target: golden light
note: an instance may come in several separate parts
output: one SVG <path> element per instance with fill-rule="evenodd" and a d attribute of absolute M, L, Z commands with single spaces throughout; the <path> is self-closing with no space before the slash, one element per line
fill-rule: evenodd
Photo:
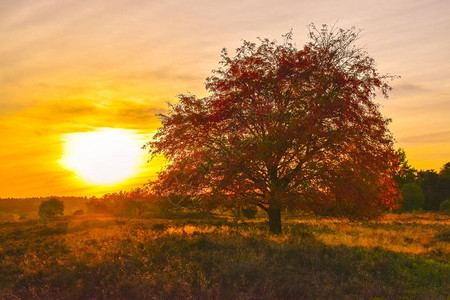
<path fill-rule="evenodd" d="M 102 128 L 92 132 L 71 133 L 65 135 L 63 139 L 64 141 L 63 157 L 59 162 L 63 167 L 74 172 L 86 183 L 100 185 L 110 185 L 117 184 L 136 175 L 139 171 L 139 167 L 143 164 L 143 151 L 141 147 L 143 143 L 139 140 L 139 136 L 132 130 L 106 128 Z"/>

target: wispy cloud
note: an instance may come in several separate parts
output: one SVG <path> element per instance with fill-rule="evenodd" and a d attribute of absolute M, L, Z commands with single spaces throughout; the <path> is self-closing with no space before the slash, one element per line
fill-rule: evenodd
<path fill-rule="evenodd" d="M 403 83 L 393 85 L 393 90 L 392 94 L 396 96 L 406 96 L 422 94 L 428 92 L 430 92 L 430 90 L 419 84 L 405 82 L 401 82 Z"/>
<path fill-rule="evenodd" d="M 433 144 L 437 144 L 442 143 L 446 144 L 449 143 L 450 139 L 450 130 L 443 130 L 445 131 L 431 132 L 426 134 L 414 135 L 403 137 L 398 141 L 401 143 L 407 145 L 414 145 Z"/>

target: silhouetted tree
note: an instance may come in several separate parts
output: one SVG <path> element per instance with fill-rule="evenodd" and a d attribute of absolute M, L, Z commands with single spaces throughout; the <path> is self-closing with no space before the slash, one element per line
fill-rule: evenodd
<path fill-rule="evenodd" d="M 443 178 L 450 178 L 450 162 L 447 162 L 441 169 L 439 173 L 439 175 Z"/>
<path fill-rule="evenodd" d="M 445 200 L 447 195 L 445 183 L 436 171 L 432 170 L 428 170 L 424 171 L 418 171 L 418 182 L 422 188 L 425 199 L 424 206 L 424 210 L 435 210 L 435 211 L 439 210 L 440 203 Z"/>
<path fill-rule="evenodd" d="M 441 204 L 444 199 L 450 199 L 450 162 L 447 162 L 441 169 L 439 173 L 439 174 L 441 181 L 443 192 L 443 196 L 441 200 Z"/>
<path fill-rule="evenodd" d="M 46 219 L 50 219 L 55 217 L 59 215 L 63 215 L 64 209 L 64 202 L 56 198 L 52 197 L 45 201 L 42 201 L 39 207 L 39 211 L 38 213 L 40 218 L 45 220 Z"/>
<path fill-rule="evenodd" d="M 450 212 L 450 198 L 440 203 L 440 209 L 438 210 L 445 212 Z"/>
<path fill-rule="evenodd" d="M 402 198 L 403 196 L 402 208 L 407 211 L 416 210 L 423 208 L 425 198 L 423 194 L 422 190 L 418 184 L 414 182 L 409 182 L 404 184 L 401 190 Z"/>
<path fill-rule="evenodd" d="M 406 153 L 404 149 L 400 148 L 395 151 L 395 152 L 398 158 L 398 167 L 395 172 L 394 179 L 396 181 L 400 188 L 402 188 L 404 184 L 414 182 L 416 179 L 417 175 L 417 170 L 412 167 L 411 166 L 406 158 Z"/>
<path fill-rule="evenodd" d="M 281 233 L 281 209 L 302 209 L 328 215 L 359 219 L 378 217 L 387 209 L 395 206 L 398 191 L 393 176 L 397 158 L 394 152 L 392 137 L 387 127 L 390 120 L 383 117 L 373 99 L 378 88 L 386 98 L 390 88 L 386 82 L 391 76 L 380 75 L 376 69 L 374 60 L 355 44 L 359 33 L 354 30 L 337 30 L 324 26 L 319 30 L 310 25 L 310 41 L 301 50 L 292 44 L 291 32 L 285 35 L 285 41 L 281 45 L 267 39 L 261 39 L 259 45 L 245 41 L 233 58 L 223 49 L 221 67 L 205 82 L 210 96 L 201 99 L 191 95 L 180 95 L 178 104 L 171 106 L 169 115 L 159 115 L 162 124 L 152 141 L 146 144 L 152 156 L 164 154 L 169 164 L 153 184 L 153 190 L 160 194 L 182 194 L 205 201 L 213 198 L 217 203 L 235 201 L 241 205 L 256 205 L 268 213 L 270 231 L 276 234 Z"/>
<path fill-rule="evenodd" d="M 105 199 L 100 199 L 94 196 L 90 198 L 85 203 L 90 213 L 102 213 L 100 214 L 106 213 L 110 213 L 110 204 L 103 200 Z"/>

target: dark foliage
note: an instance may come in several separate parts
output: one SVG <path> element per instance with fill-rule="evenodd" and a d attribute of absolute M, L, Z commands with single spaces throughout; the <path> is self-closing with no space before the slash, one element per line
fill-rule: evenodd
<path fill-rule="evenodd" d="M 417 170 L 410 165 L 406 157 L 406 153 L 404 149 L 402 148 L 398 148 L 395 152 L 398 158 L 398 167 L 396 171 L 395 172 L 394 179 L 397 183 L 400 189 L 406 184 L 408 183 L 415 182 L 417 178 Z"/>
<path fill-rule="evenodd" d="M 425 198 L 423 194 L 422 190 L 419 185 L 414 182 L 409 182 L 405 184 L 404 184 L 401 190 L 402 196 L 403 197 L 402 208 L 407 211 L 422 209 L 424 204 Z"/>
<path fill-rule="evenodd" d="M 39 211 L 38 213 L 40 218 L 45 220 L 53 218 L 57 216 L 62 216 L 64 211 L 64 202 L 56 198 L 50 198 L 49 200 L 43 201 L 39 207 Z"/>
<path fill-rule="evenodd" d="M 445 212 L 450 212 L 450 199 L 448 199 L 440 203 L 440 209 L 438 210 Z"/>
<path fill-rule="evenodd" d="M 255 218 L 256 214 L 257 214 L 258 210 L 256 206 L 253 206 L 249 205 L 251 206 L 242 207 L 241 210 L 244 217 L 251 219 Z"/>
<path fill-rule="evenodd" d="M 418 171 L 418 182 L 422 188 L 425 199 L 424 206 L 424 210 L 432 210 L 436 211 L 439 210 L 440 205 L 445 199 L 450 198 L 450 178 L 444 177 L 439 174 L 433 170 L 429 170 L 425 171 Z"/>
<path fill-rule="evenodd" d="M 143 216 L 144 212 L 148 210 L 153 201 L 154 197 L 149 194 L 147 189 L 143 188 L 138 188 L 130 191 L 121 191 L 117 193 L 108 193 L 99 198 L 95 197 L 88 198 L 86 205 L 90 213 L 111 214 L 117 216 L 131 216 L 138 217 Z"/>

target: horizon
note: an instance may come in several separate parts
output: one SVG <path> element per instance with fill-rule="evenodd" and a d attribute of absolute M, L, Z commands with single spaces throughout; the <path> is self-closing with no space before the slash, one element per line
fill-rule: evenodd
<path fill-rule="evenodd" d="M 341 28 L 355 27 L 363 30 L 358 45 L 363 46 L 376 61 L 379 72 L 402 76 L 393 81 L 389 99 L 376 98 L 384 115 L 393 120 L 389 127 L 396 141 L 395 147 L 405 149 L 410 165 L 417 169 L 438 171 L 450 158 L 450 62 L 447 49 L 450 45 L 450 37 L 439 33 L 450 30 L 449 1 L 384 1 L 376 2 L 346 1 L 344 5 L 329 1 L 314 3 L 255 1 L 216 3 L 207 2 L 143 3 L 139 1 L 94 1 L 86 4 L 73 0 L 61 2 L 46 0 L 37 2 L 19 1 L 6 1 L 0 4 L 0 38 L 3 42 L 0 48 L 0 60 L 4 66 L 0 72 L 1 97 L 0 102 L 0 183 L 0 198 L 25 198 L 59 196 L 91 196 L 139 187 L 155 177 L 164 164 L 162 158 L 148 163 L 145 150 L 138 148 L 150 139 L 160 125 L 155 115 L 169 111 L 166 102 L 176 103 L 177 95 L 189 92 L 200 97 L 207 96 L 204 81 L 218 65 L 221 49 L 225 47 L 232 53 L 245 40 L 256 41 L 258 37 L 280 40 L 292 27 L 296 45 L 300 49 L 307 40 L 307 25 L 311 23 L 334 25 Z M 123 146 L 120 152 L 108 153 L 101 171 L 88 161 L 89 155 L 80 150 L 86 142 L 98 142 L 97 153 L 107 145 L 110 149 L 117 150 L 113 145 Z M 111 169 L 107 161 L 121 161 L 122 169 Z M 135 148 L 133 156 L 126 156 Z"/>

